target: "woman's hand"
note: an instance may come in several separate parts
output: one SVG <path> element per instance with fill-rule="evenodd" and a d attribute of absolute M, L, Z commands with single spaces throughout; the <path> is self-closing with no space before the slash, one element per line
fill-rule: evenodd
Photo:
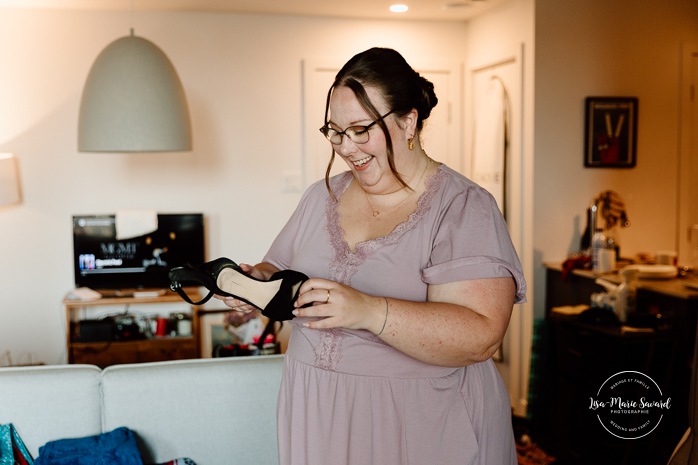
<path fill-rule="evenodd" d="M 384 322 L 386 302 L 383 297 L 371 296 L 344 285 L 329 280 L 318 278 L 313 278 L 306 281 L 301 287 L 294 314 L 300 317 L 320 318 L 319 320 L 306 322 L 304 326 L 314 329 L 326 329 L 339 327 L 351 329 L 365 329 L 377 334 L 381 331 Z"/>
<path fill-rule="evenodd" d="M 274 266 L 267 263 L 262 263 L 254 266 L 242 263 L 238 265 L 242 271 L 257 279 L 266 280 L 274 273 L 278 271 Z M 228 296 L 213 295 L 214 297 L 222 301 L 226 305 L 232 309 L 239 312 L 248 313 L 258 309 L 254 306 L 238 299 Z"/>

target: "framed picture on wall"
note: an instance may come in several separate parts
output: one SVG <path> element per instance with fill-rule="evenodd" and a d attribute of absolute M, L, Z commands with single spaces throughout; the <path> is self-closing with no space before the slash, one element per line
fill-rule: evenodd
<path fill-rule="evenodd" d="M 585 101 L 585 146 L 584 163 L 585 167 L 633 168 L 636 164 L 636 144 L 638 99 L 634 97 L 587 97 Z"/>

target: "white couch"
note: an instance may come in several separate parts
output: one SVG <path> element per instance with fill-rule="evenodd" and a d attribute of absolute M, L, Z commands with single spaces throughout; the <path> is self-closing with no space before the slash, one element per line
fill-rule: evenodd
<path fill-rule="evenodd" d="M 13 423 L 33 457 L 37 458 L 39 447 L 52 440 L 90 436 L 125 426 L 136 433 L 144 463 L 162 463 L 176 458 L 189 457 L 199 465 L 245 464 L 265 465 L 278 464 L 276 432 L 276 406 L 284 355 L 265 356 L 188 360 L 111 366 L 103 370 L 91 365 L 66 365 L 4 368 L 0 369 L 0 424 Z"/>

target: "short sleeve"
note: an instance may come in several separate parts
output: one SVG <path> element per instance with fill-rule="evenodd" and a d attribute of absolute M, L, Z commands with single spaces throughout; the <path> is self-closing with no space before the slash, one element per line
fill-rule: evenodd
<path fill-rule="evenodd" d="M 312 185 L 303 195 L 295 210 L 287 222 L 273 242 L 270 248 L 264 257 L 262 261 L 269 263 L 282 270 L 287 269 L 291 266 L 294 239 L 298 236 L 300 227 L 303 222 L 304 212 L 306 211 L 309 200 L 310 193 L 317 187 Z"/>
<path fill-rule="evenodd" d="M 423 270 L 422 277 L 427 284 L 442 284 L 459 281 L 478 279 L 506 277 L 514 278 L 517 288 L 515 303 L 525 302 L 526 285 L 519 259 L 513 245 L 504 220 L 494 199 L 485 189 L 473 184 L 466 189 L 456 194 L 441 208 L 441 212 L 435 233 L 429 263 Z"/>
<path fill-rule="evenodd" d="M 299 240 L 307 234 L 309 229 L 316 229 L 328 197 L 325 186 L 324 181 L 318 181 L 310 186 L 304 193 L 295 210 L 272 244 L 270 248 L 262 260 L 282 270 L 293 267 L 294 252 L 297 248 Z"/>

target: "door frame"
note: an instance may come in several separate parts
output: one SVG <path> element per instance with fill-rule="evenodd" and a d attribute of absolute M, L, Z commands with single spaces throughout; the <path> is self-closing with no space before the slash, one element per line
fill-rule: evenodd
<path fill-rule="evenodd" d="M 681 75 L 680 95 L 679 148 L 679 161 L 677 167 L 677 196 L 678 200 L 677 213 L 676 236 L 675 240 L 680 263 L 687 263 L 691 257 L 689 231 L 692 224 L 698 223 L 698 218 L 690 218 L 690 205 L 691 199 L 689 186 L 692 178 L 691 165 L 691 154 L 698 151 L 698 137 L 692 133 L 692 127 L 691 123 L 693 118 L 698 118 L 698 109 L 696 105 L 696 93 L 698 89 L 698 77 L 693 74 L 693 60 L 698 60 L 698 43 L 682 43 L 681 48 L 680 77 Z"/>

